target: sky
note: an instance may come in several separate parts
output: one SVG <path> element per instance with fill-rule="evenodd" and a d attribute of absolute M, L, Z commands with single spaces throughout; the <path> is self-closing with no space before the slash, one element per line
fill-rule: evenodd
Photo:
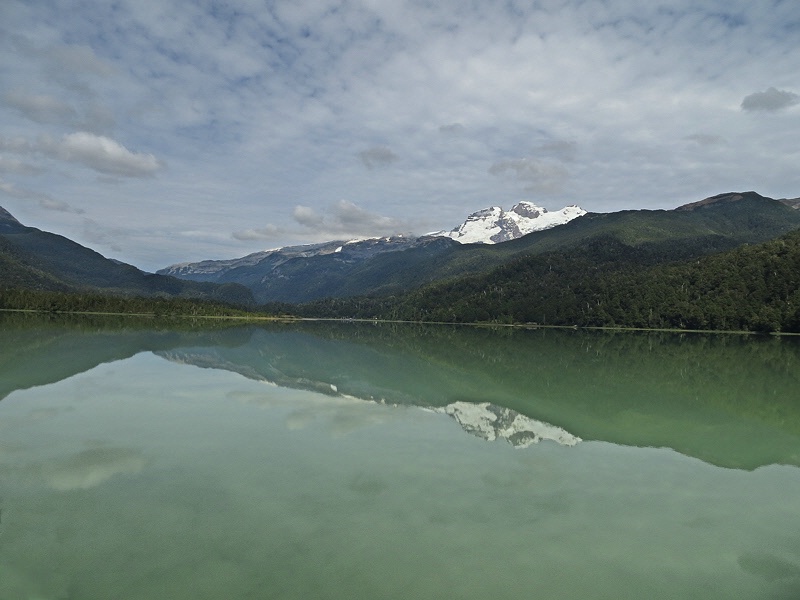
<path fill-rule="evenodd" d="M 421 233 L 454 228 L 475 210 L 527 200 L 553 211 L 574 203 L 591 212 L 672 208 L 722 192 L 754 190 L 771 198 L 800 197 L 800 4 L 795 0 L 408 0 L 1 0 L 0 5 L 0 204 L 26 225 L 61 234 L 106 255 L 151 271 L 179 262 L 238 257 L 268 248 L 358 237 Z"/>

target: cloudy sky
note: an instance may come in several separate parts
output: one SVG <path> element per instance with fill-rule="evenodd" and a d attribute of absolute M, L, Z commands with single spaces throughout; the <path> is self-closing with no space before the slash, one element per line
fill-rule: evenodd
<path fill-rule="evenodd" d="M 524 198 L 552 210 L 573 203 L 592 211 L 673 207 L 721 192 L 753 190 L 775 198 L 800 197 L 800 4 L 795 0 L 424 0 L 1 0 L 0 5 L 0 204 L 25 224 L 65 235 L 106 254 L 151 271 L 179 261 L 236 257 L 267 248 L 318 241 L 453 228 L 471 212 L 490 205 L 507 207 Z"/>

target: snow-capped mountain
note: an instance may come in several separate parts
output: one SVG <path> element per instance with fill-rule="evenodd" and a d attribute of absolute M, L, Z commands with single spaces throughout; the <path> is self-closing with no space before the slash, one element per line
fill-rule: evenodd
<path fill-rule="evenodd" d="M 447 252 L 461 243 L 480 243 L 491 244 L 515 239 L 532 232 L 554 227 L 586 213 L 577 206 L 569 206 L 552 213 L 529 202 L 520 202 L 507 212 L 496 206 L 474 213 L 458 228 L 417 237 L 398 235 L 389 237 L 334 241 L 300 246 L 291 246 L 254 253 L 241 258 L 176 264 L 163 269 L 157 273 L 196 281 L 242 284 L 250 289 L 258 302 L 306 302 L 328 296 L 358 295 L 372 290 L 374 286 L 401 286 L 418 276 L 413 265 L 427 263 L 432 256 Z M 390 258 L 380 255 L 391 255 L 397 258 Z"/>
<path fill-rule="evenodd" d="M 382 253 L 408 249 L 434 237 L 446 237 L 461 243 L 481 243 L 492 244 L 515 239 L 532 232 L 551 228 L 568 222 L 586 212 L 577 206 L 568 206 L 558 211 L 551 212 L 530 202 L 522 201 L 506 211 L 499 207 L 490 207 L 471 214 L 461 225 L 450 231 L 440 231 L 417 238 L 399 235 L 390 237 L 332 241 L 314 244 L 285 247 L 253 253 L 240 258 L 225 260 L 211 260 L 175 264 L 157 271 L 161 274 L 200 281 L 222 282 L 240 279 L 228 277 L 234 271 L 239 278 L 245 272 L 255 268 L 264 274 L 292 259 L 309 259 L 320 256 L 335 255 L 341 261 L 357 261 Z"/>
<path fill-rule="evenodd" d="M 586 213 L 586 211 L 575 205 L 567 206 L 557 211 L 551 212 L 530 202 L 522 201 L 512 207 L 509 211 L 505 211 L 500 207 L 494 206 L 475 212 L 468 216 L 465 222 L 450 231 L 440 231 L 429 235 L 448 237 L 461 243 L 482 243 L 491 244 L 513 240 L 533 232 L 551 228 L 568 222 Z"/>

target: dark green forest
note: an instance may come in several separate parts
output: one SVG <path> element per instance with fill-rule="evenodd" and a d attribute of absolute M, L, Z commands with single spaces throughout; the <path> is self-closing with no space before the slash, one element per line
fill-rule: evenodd
<path fill-rule="evenodd" d="M 293 312 L 305 316 L 373 318 L 436 322 L 472 322 L 527 323 L 543 325 L 774 332 L 800 332 L 800 230 L 768 242 L 743 246 L 726 252 L 679 263 L 652 265 L 647 246 L 631 247 L 612 237 L 596 238 L 587 244 L 567 252 L 553 252 L 519 258 L 484 275 L 461 278 L 424 287 L 407 294 L 394 296 L 330 299 L 295 307 Z M 288 309 L 277 305 L 272 310 Z"/>
<path fill-rule="evenodd" d="M 518 258 L 490 272 L 433 284 L 402 295 L 326 299 L 302 305 L 270 304 L 259 307 L 258 314 L 284 314 L 323 318 L 360 318 L 430 322 L 527 324 L 590 327 L 615 327 L 694 330 L 716 330 L 800 333 L 800 229 L 766 243 L 742 246 L 733 250 L 689 261 L 653 265 L 648 246 L 631 247 L 611 236 L 595 239 L 568 252 L 553 252 Z M 47 312 L 98 312 L 164 315 L 254 316 L 253 309 L 224 303 L 182 298 L 127 297 L 98 292 L 34 290 L 11 286 L 0 290 L 0 309 L 23 309 Z"/>
<path fill-rule="evenodd" d="M 15 288 L 0 289 L 0 310 L 24 310 L 55 313 L 107 313 L 149 315 L 158 317 L 167 316 L 228 316 L 245 317 L 264 316 L 259 313 L 235 305 L 194 299 L 167 297 L 129 297 L 97 292 L 55 291 Z"/>

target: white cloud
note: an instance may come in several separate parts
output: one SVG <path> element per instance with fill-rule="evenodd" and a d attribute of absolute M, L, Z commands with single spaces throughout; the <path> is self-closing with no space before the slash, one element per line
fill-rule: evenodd
<path fill-rule="evenodd" d="M 293 212 L 293 217 L 297 223 L 303 226 L 308 234 L 313 232 L 318 236 L 351 237 L 392 235 L 411 231 L 411 220 L 393 218 L 368 211 L 352 202 L 345 200 L 340 200 L 326 208 L 322 214 L 308 207 L 296 206 Z"/>
<path fill-rule="evenodd" d="M 319 227 L 323 222 L 323 217 L 316 212 L 313 208 L 305 206 L 299 205 L 294 208 L 292 215 L 295 221 L 302 225 L 309 227 Z"/>
<path fill-rule="evenodd" d="M 574 202 L 594 211 L 675 206 L 722 191 L 750 188 L 775 197 L 797 197 L 800 184 L 793 130 L 781 119 L 753 119 L 754 114 L 780 113 L 793 118 L 800 53 L 795 52 L 796 1 L 774 1 L 768 10 L 749 0 L 697 2 L 635 3 L 627 0 L 466 3 L 458 0 L 377 2 L 373 0 L 262 3 L 244 0 L 221 3 L 123 0 L 93 4 L 4 0 L 0 25 L 0 66 L 4 73 L 0 99 L 0 169 L 19 189 L 41 194 L 86 211 L 103 227 L 125 220 L 146 233 L 126 243 L 127 260 L 153 268 L 195 257 L 244 254 L 265 239 L 278 246 L 325 236 L 376 235 L 411 229 L 405 225 L 424 214 L 426 230 L 449 228 L 472 211 L 492 204 L 509 205 L 526 194 L 555 208 Z M 43 220 L 60 233 L 80 235 L 79 225 L 48 210 Z M 126 180 L 109 194 L 109 176 Z M 88 182 L 82 166 L 102 176 Z M 31 201 L 6 195 L 12 203 Z"/>
<path fill-rule="evenodd" d="M 270 224 L 260 228 L 250 228 L 233 232 L 232 238 L 242 241 L 253 241 L 274 240 L 279 237 L 289 235 L 304 242 L 311 242 L 335 239 L 349 239 L 361 237 L 372 237 L 408 233 L 412 230 L 411 220 L 392 218 L 368 211 L 349 201 L 341 200 L 328 206 L 321 212 L 306 206 L 296 205 L 292 211 L 292 218 L 301 228 L 288 228 Z"/>
<path fill-rule="evenodd" d="M 398 233 L 402 231 L 403 223 L 399 220 L 369 212 L 353 203 L 345 200 L 340 200 L 331 207 L 332 223 L 336 229 L 346 232 L 369 234 L 373 232 L 386 233 Z"/>
<path fill-rule="evenodd" d="M 64 160 L 79 163 L 104 174 L 134 177 L 151 176 L 163 166 L 159 160 L 151 154 L 138 153 L 132 152 L 117 142 L 104 136 L 100 136 L 85 132 L 79 132 L 65 135 L 59 144 L 54 146 L 53 153 Z"/>
<path fill-rule="evenodd" d="M 267 225 L 266 227 L 260 228 L 252 228 L 239 231 L 233 233 L 232 238 L 242 241 L 269 240 L 278 236 L 285 232 L 280 228 L 274 225 Z"/>
<path fill-rule="evenodd" d="M 757 92 L 749 95 L 744 98 L 741 104 L 741 108 L 746 111 L 777 111 L 800 103 L 800 95 L 795 93 L 770 87 L 765 92 Z"/>
<path fill-rule="evenodd" d="M 20 154 L 42 154 L 52 158 L 80 164 L 103 174 L 130 177 L 142 177 L 153 176 L 164 164 L 151 154 L 137 153 L 131 151 L 112 139 L 86 132 L 77 132 L 64 135 L 59 141 L 43 136 L 33 141 L 24 138 L 0 139 L 0 151 L 14 152 Z"/>

